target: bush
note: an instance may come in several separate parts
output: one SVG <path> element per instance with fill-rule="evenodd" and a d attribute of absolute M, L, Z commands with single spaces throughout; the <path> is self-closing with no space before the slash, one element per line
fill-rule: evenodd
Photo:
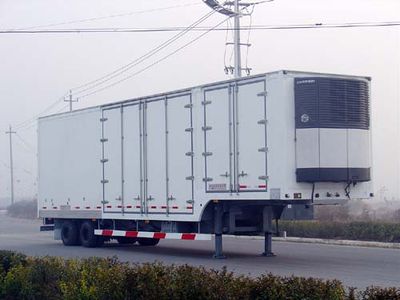
<path fill-rule="evenodd" d="M 37 218 L 37 200 L 24 200 L 16 202 L 15 203 L 7 207 L 7 214 L 12 217 L 31 219 L 33 219 Z"/>
<path fill-rule="evenodd" d="M 334 222 L 312 221 L 281 221 L 279 224 L 279 231 L 286 231 L 288 236 L 298 237 L 313 238 L 339 239 L 371 241 L 388 242 L 400 242 L 400 224 L 377 221 L 363 222 Z"/>
<path fill-rule="evenodd" d="M 5 251 L 0 251 L 0 299 L 149 299 L 248 299 L 396 299 L 400 299 L 400 289 L 371 287 L 358 292 L 353 288 L 346 290 L 340 281 L 298 277 L 282 277 L 269 274 L 253 278 L 245 276 L 237 276 L 225 269 L 219 271 L 185 265 L 181 266 L 166 266 L 160 263 L 133 264 L 122 263 L 113 258 L 104 259 L 98 258 L 93 258 L 81 260 L 66 260 L 59 258 L 46 257 L 42 258 L 31 258 L 23 255 Z"/>
<path fill-rule="evenodd" d="M 400 288 L 383 288 L 377 287 L 371 286 L 373 287 L 369 287 L 364 291 L 362 291 L 358 293 L 358 299 L 373 300 L 389 299 L 394 300 L 399 300 L 400 298 Z"/>

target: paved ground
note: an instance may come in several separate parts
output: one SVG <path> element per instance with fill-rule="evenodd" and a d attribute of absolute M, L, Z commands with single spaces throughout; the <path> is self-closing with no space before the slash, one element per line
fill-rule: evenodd
<path fill-rule="evenodd" d="M 200 241 L 181 241 L 163 240 L 157 247 L 121 246 L 114 244 L 108 244 L 102 248 L 90 249 L 79 247 L 65 247 L 58 241 L 53 241 L 51 232 L 39 232 L 40 221 L 21 220 L 10 218 L 0 212 L 0 249 L 14 250 L 31 255 L 46 255 L 68 257 L 84 257 L 95 256 L 104 257 L 116 255 L 120 260 L 134 262 L 146 262 L 159 261 L 169 264 L 187 264 L 217 269 L 227 266 L 228 270 L 241 274 L 248 274 L 252 276 L 270 272 L 281 275 L 289 275 L 310 276 L 331 279 L 335 278 L 339 279 L 349 286 L 365 287 L 369 285 L 392 286 L 400 286 L 400 250 L 329 245 L 306 244 L 283 242 L 275 242 L 273 246 L 276 257 L 268 258 L 258 256 L 262 252 L 263 240 L 254 240 L 231 238 L 224 238 L 224 250 L 228 258 L 224 260 L 216 260 L 212 258 L 213 243 Z"/>

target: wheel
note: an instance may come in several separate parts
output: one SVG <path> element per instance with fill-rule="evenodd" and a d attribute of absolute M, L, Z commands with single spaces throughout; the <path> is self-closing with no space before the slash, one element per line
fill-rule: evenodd
<path fill-rule="evenodd" d="M 160 239 L 150 238 L 138 238 L 138 243 L 142 246 L 154 246 L 158 244 Z"/>
<path fill-rule="evenodd" d="M 61 233 L 61 237 L 62 241 L 65 246 L 72 246 L 79 245 L 79 239 L 78 226 L 76 222 L 72 221 L 66 221 L 62 223 Z"/>
<path fill-rule="evenodd" d="M 101 236 L 94 235 L 95 227 L 94 223 L 89 221 L 86 221 L 81 224 L 79 238 L 80 236 L 80 241 L 82 245 L 82 246 L 91 248 L 100 246 L 103 244 L 104 240 Z"/>
<path fill-rule="evenodd" d="M 122 237 L 117 237 L 116 239 L 119 244 L 123 245 L 132 244 L 136 243 L 137 239 L 136 238 Z"/>

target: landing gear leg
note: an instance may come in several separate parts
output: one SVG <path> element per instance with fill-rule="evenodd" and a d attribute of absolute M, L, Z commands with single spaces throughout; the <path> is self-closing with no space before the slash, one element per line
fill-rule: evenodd
<path fill-rule="evenodd" d="M 263 214 L 263 227 L 265 239 L 264 242 L 264 251 L 261 255 L 267 257 L 272 257 L 276 255 L 272 252 L 272 228 L 273 210 L 271 206 L 268 207 L 264 207 Z"/>
<path fill-rule="evenodd" d="M 214 222 L 215 242 L 215 253 L 213 257 L 216 259 L 222 259 L 226 258 L 223 254 L 223 249 L 222 230 L 222 226 L 223 208 L 221 203 L 217 203 L 215 206 L 214 215 Z"/>
<path fill-rule="evenodd" d="M 272 257 L 276 255 L 272 252 L 272 233 L 268 232 L 265 232 L 264 250 L 264 253 L 263 251 L 262 256 L 268 257 Z"/>

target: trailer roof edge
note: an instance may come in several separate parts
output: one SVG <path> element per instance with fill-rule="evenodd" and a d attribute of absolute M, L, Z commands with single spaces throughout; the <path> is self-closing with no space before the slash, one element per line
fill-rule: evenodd
<path fill-rule="evenodd" d="M 93 106 L 90 106 L 72 111 L 73 113 L 87 110 L 91 109 L 102 108 L 113 106 L 124 105 L 122 104 L 138 101 L 145 99 L 154 98 L 164 97 L 167 95 L 177 95 L 187 93 L 196 88 L 205 88 L 209 86 L 226 84 L 227 83 L 238 81 L 243 81 L 250 80 L 268 75 L 278 74 L 289 75 L 314 75 L 333 76 L 347 78 L 357 78 L 366 80 L 371 81 L 371 77 L 367 76 L 351 75 L 332 73 L 310 72 L 306 71 L 288 70 L 279 70 L 277 71 L 269 72 L 257 74 L 236 79 L 230 79 L 197 85 L 177 90 L 163 92 L 155 94 L 149 95 L 117 101 L 107 103 Z M 70 114 L 72 112 L 63 112 L 44 116 L 38 118 L 38 120 L 49 118 L 51 117 Z"/>

